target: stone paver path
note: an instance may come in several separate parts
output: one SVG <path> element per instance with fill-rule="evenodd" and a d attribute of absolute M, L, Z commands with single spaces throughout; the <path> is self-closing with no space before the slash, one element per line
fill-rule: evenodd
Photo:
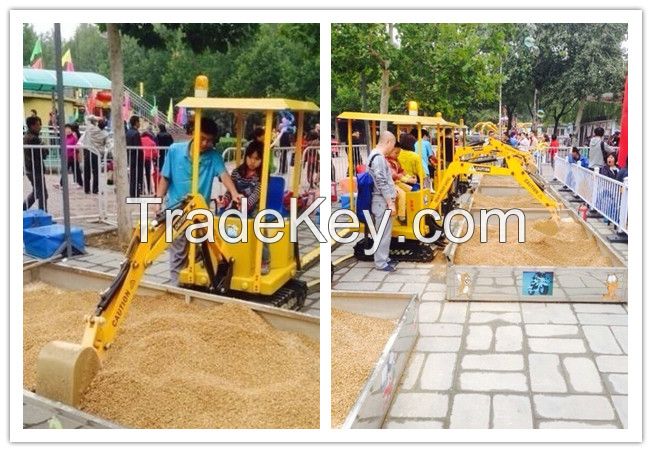
<path fill-rule="evenodd" d="M 332 289 L 416 293 L 421 295 L 419 318 L 419 336 L 386 419 L 385 428 L 627 428 L 627 305 L 583 304 L 492 302 L 445 302 L 444 264 L 399 263 L 396 273 L 389 274 L 375 270 L 372 263 L 351 260 L 335 271 Z M 606 236 L 613 234 L 613 229 L 599 220 L 589 220 L 598 233 Z M 341 245 L 332 252 L 333 261 L 352 252 L 352 245 Z M 626 263 L 627 245 L 615 244 L 614 248 Z"/>

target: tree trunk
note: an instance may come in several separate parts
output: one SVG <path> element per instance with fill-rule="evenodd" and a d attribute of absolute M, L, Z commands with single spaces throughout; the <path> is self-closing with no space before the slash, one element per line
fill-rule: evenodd
<path fill-rule="evenodd" d="M 107 32 L 112 94 L 111 103 L 111 121 L 113 132 L 113 140 L 114 144 L 113 155 L 115 164 L 114 173 L 116 192 L 118 235 L 121 244 L 126 245 L 130 241 L 132 233 L 132 226 L 128 207 L 125 201 L 128 195 L 127 158 L 124 119 L 122 117 L 123 93 L 123 64 L 120 33 L 117 24 L 107 24 Z"/>
<path fill-rule="evenodd" d="M 586 103 L 586 99 L 581 99 L 578 104 L 578 108 L 575 121 L 574 130 L 574 142 L 576 139 L 576 145 L 578 146 L 581 144 L 580 139 L 580 130 L 583 113 Z"/>
<path fill-rule="evenodd" d="M 506 132 L 508 132 L 508 133 L 512 130 L 513 120 L 513 110 L 508 107 L 506 107 L 507 115 L 507 125 Z"/>
<path fill-rule="evenodd" d="M 361 75 L 360 85 L 361 101 L 361 111 L 366 113 L 367 109 L 367 81 L 366 74 L 363 72 Z M 364 133 L 368 149 L 371 149 L 371 145 L 372 141 L 371 136 L 371 129 L 369 125 L 369 121 L 364 121 Z"/>
<path fill-rule="evenodd" d="M 560 116 L 554 116 L 555 122 L 554 121 L 553 135 L 557 135 L 559 122 L 561 118 L 562 114 L 558 115 Z"/>
<path fill-rule="evenodd" d="M 390 60 L 384 60 L 381 66 L 381 87 L 380 104 L 380 108 L 379 113 L 384 114 L 388 113 L 388 108 L 389 100 L 391 92 L 390 85 Z M 381 120 L 379 129 L 381 133 L 387 130 L 387 122 Z"/>
<path fill-rule="evenodd" d="M 537 105 L 538 101 L 538 91 L 536 87 L 535 86 L 534 93 L 533 101 L 532 114 L 532 121 L 531 130 L 536 131 L 538 120 L 538 115 L 537 117 L 538 109 Z"/>

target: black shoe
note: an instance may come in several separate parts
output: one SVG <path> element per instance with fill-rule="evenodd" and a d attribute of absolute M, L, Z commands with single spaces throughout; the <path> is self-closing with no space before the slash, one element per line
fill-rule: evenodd
<path fill-rule="evenodd" d="M 388 261 L 388 265 L 390 265 L 394 267 L 396 267 L 399 263 L 399 261 L 398 260 L 390 259 Z"/>

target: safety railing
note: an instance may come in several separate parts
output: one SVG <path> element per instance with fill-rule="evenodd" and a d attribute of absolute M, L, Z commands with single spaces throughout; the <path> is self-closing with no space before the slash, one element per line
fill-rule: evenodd
<path fill-rule="evenodd" d="M 115 214 L 115 201 L 110 209 L 107 197 L 106 181 L 107 153 L 102 155 L 81 145 L 67 146 L 68 164 L 66 174 L 61 175 L 61 158 L 59 145 L 44 144 L 46 145 L 23 145 L 24 164 L 23 169 L 23 206 L 25 210 L 35 206 L 50 213 L 55 221 L 63 219 L 63 200 L 66 195 L 63 191 L 63 176 L 68 178 L 68 196 L 71 220 L 85 219 L 90 221 L 111 223 L 109 217 Z"/>
<path fill-rule="evenodd" d="M 299 169 L 300 173 L 299 186 L 299 195 L 303 194 L 311 190 L 318 190 L 319 184 L 319 146 L 309 146 L 302 149 L 302 155 Z M 285 190 L 291 190 L 292 184 L 292 178 L 295 168 L 295 147 L 274 147 L 272 150 L 272 155 L 270 163 L 270 176 L 281 177 L 285 180 Z M 229 175 L 241 162 L 236 162 L 236 147 L 230 147 L 223 150 L 222 155 Z M 216 184 L 217 195 L 223 195 L 226 191 L 225 187 L 221 184 Z M 244 147 L 243 149 L 241 158 L 244 158 Z"/>
<path fill-rule="evenodd" d="M 151 115 L 154 109 L 152 104 L 151 104 L 134 91 L 124 85 L 124 91 L 126 96 L 129 96 L 129 100 L 131 105 L 133 114 L 138 115 L 155 124 L 165 124 L 169 133 L 173 135 L 182 135 L 186 133 L 183 127 L 173 122 L 171 123 L 167 121 L 167 116 L 162 112 L 157 109 L 155 111 L 155 115 Z M 122 118 L 127 120 L 130 118 Z"/>
<path fill-rule="evenodd" d="M 559 146 L 558 150 L 556 155 L 562 157 L 562 158 L 566 158 L 570 155 L 572 151 L 572 147 L 568 146 Z M 583 158 L 584 157 L 588 158 L 589 152 L 590 147 L 579 147 L 580 154 Z"/>
<path fill-rule="evenodd" d="M 348 177 L 348 168 L 349 164 L 348 155 L 348 145 L 344 144 L 339 145 L 331 145 L 331 180 L 337 182 Z M 352 145 L 352 151 L 353 165 L 356 167 L 361 164 L 365 165 L 369 154 L 367 145 Z"/>
<path fill-rule="evenodd" d="M 627 205 L 628 197 L 628 187 L 627 178 L 623 183 L 576 164 L 570 163 L 567 159 L 557 156 L 555 160 L 553 177 L 562 183 L 578 196 L 591 208 L 597 211 L 612 223 L 618 226 L 619 230 L 627 233 L 628 209 Z"/>
<path fill-rule="evenodd" d="M 110 141 L 104 150 L 90 149 L 81 144 L 67 147 L 68 165 L 67 169 L 70 216 L 72 220 L 85 220 L 115 225 L 117 214 L 112 143 Z M 56 221 L 63 219 L 63 178 L 61 174 L 61 163 L 60 146 L 47 144 L 46 145 L 23 145 L 23 152 L 23 209 L 37 207 L 50 213 Z M 127 156 L 129 196 L 151 196 L 155 195 L 159 179 L 163 153 L 169 148 L 166 147 L 127 147 Z"/>

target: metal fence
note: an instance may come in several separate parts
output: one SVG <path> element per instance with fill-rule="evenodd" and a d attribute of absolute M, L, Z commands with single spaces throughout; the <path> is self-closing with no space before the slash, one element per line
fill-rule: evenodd
<path fill-rule="evenodd" d="M 618 226 L 619 230 L 627 233 L 628 229 L 628 185 L 627 180 L 620 182 L 578 165 L 570 163 L 567 159 L 558 155 L 555 160 L 553 177 L 561 182 L 584 201 L 590 207 L 594 209 L 611 222 Z"/>
<path fill-rule="evenodd" d="M 300 195 L 312 190 L 319 190 L 319 168 L 320 150 L 319 146 L 308 146 L 302 150 L 301 160 L 299 169 L 300 173 L 299 184 L 299 193 L 294 195 Z M 285 180 L 285 190 L 291 190 L 292 184 L 292 178 L 295 168 L 295 159 L 296 147 L 274 147 L 272 150 L 272 155 L 270 163 L 270 176 L 281 177 Z M 223 151 L 222 155 L 228 172 L 230 173 L 242 162 L 236 162 L 236 147 L 229 147 Z M 222 184 L 217 184 L 218 195 L 222 195 L 227 191 Z M 243 149 L 241 158 L 244 158 L 244 149 Z"/>
<path fill-rule="evenodd" d="M 112 146 L 102 153 L 79 144 L 74 146 L 68 146 L 68 164 L 66 176 L 68 178 L 70 214 L 72 220 L 85 220 L 115 225 L 117 213 L 114 180 L 114 166 Z M 50 213 L 56 221 L 63 219 L 63 178 L 61 174 L 61 158 L 59 145 L 47 144 L 43 145 L 23 145 L 24 162 L 23 171 L 23 209 L 37 207 Z M 128 180 L 130 185 L 130 195 L 141 196 L 155 196 L 159 176 L 160 158 L 167 147 L 127 147 Z M 137 160 L 132 164 L 134 155 Z"/>
<path fill-rule="evenodd" d="M 344 144 L 340 145 L 331 145 L 331 181 L 338 182 L 348 178 L 348 168 L 349 164 L 348 155 L 348 145 Z M 367 145 L 353 145 L 352 148 L 353 165 L 355 167 L 361 164 L 365 165 L 368 158 L 369 152 Z"/>

